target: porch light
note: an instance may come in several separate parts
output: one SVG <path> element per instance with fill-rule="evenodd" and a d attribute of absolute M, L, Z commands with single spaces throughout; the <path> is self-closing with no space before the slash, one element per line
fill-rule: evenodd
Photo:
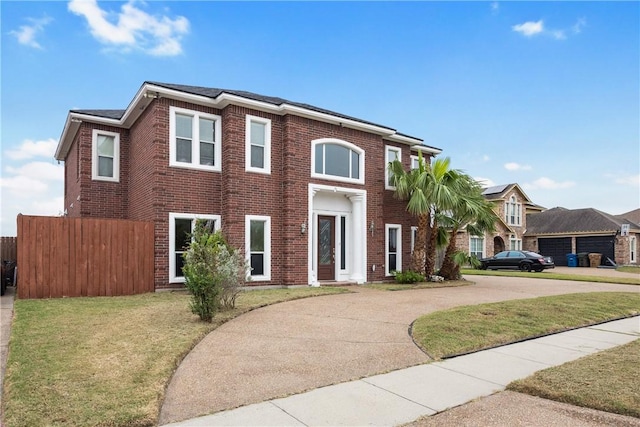
<path fill-rule="evenodd" d="M 373 219 L 370 224 L 369 230 L 370 230 L 372 237 L 375 229 L 375 225 Z"/>
<path fill-rule="evenodd" d="M 302 223 L 301 226 L 300 230 L 301 234 L 305 234 L 306 232 L 307 227 L 306 222 L 306 221 Z"/>

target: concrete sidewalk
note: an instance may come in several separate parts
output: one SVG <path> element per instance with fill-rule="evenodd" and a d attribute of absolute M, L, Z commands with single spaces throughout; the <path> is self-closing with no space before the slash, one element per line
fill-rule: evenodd
<path fill-rule="evenodd" d="M 362 379 L 320 388 L 307 392 L 167 425 L 174 426 L 337 426 L 372 425 L 387 426 L 407 423 L 425 415 L 431 415 L 505 389 L 506 385 L 517 379 L 524 378 L 540 370 L 565 363 L 593 353 L 628 343 L 640 338 L 640 315 L 632 318 L 615 321 L 478 352 L 434 363 L 420 365 Z"/>

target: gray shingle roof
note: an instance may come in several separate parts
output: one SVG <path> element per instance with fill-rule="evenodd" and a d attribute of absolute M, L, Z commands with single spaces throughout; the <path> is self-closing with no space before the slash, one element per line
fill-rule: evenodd
<path fill-rule="evenodd" d="M 591 208 L 569 210 L 564 208 L 554 208 L 543 212 L 530 214 L 527 215 L 527 229 L 525 234 L 529 236 L 541 234 L 563 234 L 591 232 L 614 232 L 620 230 L 621 224 L 627 222 L 607 213 Z M 638 225 L 632 223 L 631 227 L 637 229 Z"/>
<path fill-rule="evenodd" d="M 618 215 L 614 216 L 622 220 L 626 223 L 631 223 L 640 224 L 640 208 Z"/>
<path fill-rule="evenodd" d="M 158 82 L 148 81 L 146 83 L 153 85 L 175 90 L 186 93 L 208 97 L 215 98 L 224 93 L 256 101 L 264 102 L 270 104 L 278 106 L 286 104 L 329 115 L 355 121 L 366 124 L 388 129 L 396 131 L 389 127 L 339 113 L 321 108 L 311 105 L 288 100 L 282 98 L 262 95 L 246 91 L 184 85 Z M 414 137 L 409 138 L 420 139 Z"/>
<path fill-rule="evenodd" d="M 76 113 L 81 114 L 118 120 L 123 116 L 126 110 L 101 110 L 89 109 L 87 110 L 71 110 L 72 113 Z"/>

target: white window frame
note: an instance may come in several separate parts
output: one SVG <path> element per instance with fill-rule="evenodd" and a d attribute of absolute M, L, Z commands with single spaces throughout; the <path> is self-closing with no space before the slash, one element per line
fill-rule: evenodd
<path fill-rule="evenodd" d="M 120 134 L 115 132 L 106 131 L 97 129 L 92 130 L 92 180 L 115 182 L 119 182 L 120 145 Z M 99 135 L 109 136 L 114 138 L 113 176 L 111 177 L 99 176 L 98 148 L 97 139 Z"/>
<path fill-rule="evenodd" d="M 214 231 L 217 231 L 221 229 L 221 216 L 218 215 L 183 213 L 173 213 L 169 213 L 169 232 L 168 236 L 169 240 L 169 279 L 170 283 L 184 283 L 185 279 L 184 276 L 177 276 L 175 258 L 175 253 L 176 251 L 174 238 L 175 232 L 175 219 L 190 219 L 192 222 L 191 230 L 193 231 L 196 220 L 200 219 L 211 220 L 215 221 Z"/>
<path fill-rule="evenodd" d="M 417 239 L 417 235 L 418 227 L 416 226 L 411 226 L 410 237 L 410 246 L 411 254 L 413 254 L 415 246 L 415 243 Z"/>
<path fill-rule="evenodd" d="M 411 161 L 410 168 L 411 170 L 418 169 L 419 165 L 419 156 L 415 155 L 411 155 L 410 157 Z"/>
<path fill-rule="evenodd" d="M 255 276 L 251 275 L 251 271 L 248 272 L 247 278 L 253 281 L 271 281 L 271 216 L 245 215 L 245 259 L 250 267 L 251 259 L 250 257 L 251 253 L 250 240 L 251 236 L 250 231 L 250 225 L 251 221 L 265 221 L 264 250 L 264 275 Z"/>
<path fill-rule="evenodd" d="M 172 106 L 171 105 L 170 110 L 169 130 L 170 134 L 170 152 L 169 165 L 173 167 L 221 172 L 222 166 L 222 151 L 221 120 L 221 116 Z M 177 161 L 176 157 L 177 153 L 176 144 L 176 114 L 186 115 L 192 117 L 192 158 L 190 163 Z M 200 146 L 199 123 L 200 118 L 211 120 L 215 122 L 214 137 L 214 165 L 202 165 L 199 163 L 200 159 Z"/>
<path fill-rule="evenodd" d="M 399 267 L 394 270 L 397 272 L 402 272 L 402 226 L 399 224 L 385 224 L 385 276 L 394 276 L 389 269 L 389 229 L 396 229 L 397 231 L 396 235 L 398 240 L 396 243 L 396 266 Z"/>
<path fill-rule="evenodd" d="M 469 255 L 473 254 L 472 253 L 471 249 L 471 244 L 473 239 L 482 239 L 482 247 L 481 256 L 477 256 L 478 259 L 485 257 L 486 251 L 486 240 L 484 236 L 469 236 Z"/>
<path fill-rule="evenodd" d="M 630 263 L 637 263 L 637 240 L 636 236 L 630 236 L 629 240 L 630 256 Z"/>
<path fill-rule="evenodd" d="M 266 174 L 271 174 L 271 120 L 261 117 L 249 115 L 246 116 L 245 139 L 245 171 Z M 264 168 L 253 167 L 251 164 L 251 124 L 252 122 L 263 124 L 265 125 L 264 164 Z"/>
<path fill-rule="evenodd" d="M 365 151 L 359 147 L 349 142 L 342 140 L 330 138 L 323 138 L 321 139 L 313 140 L 311 146 L 311 178 L 319 178 L 327 180 L 361 184 L 365 184 Z M 359 157 L 359 178 L 350 178 L 315 172 L 316 159 L 315 158 L 316 146 L 320 144 L 333 144 L 343 146 L 358 153 Z M 323 165 L 325 165 L 324 158 L 323 160 Z M 351 166 L 351 159 L 349 165 Z"/>
<path fill-rule="evenodd" d="M 513 235 L 511 235 L 509 241 L 509 250 L 519 251 L 522 250 L 522 240 L 517 238 L 517 236 Z"/>
<path fill-rule="evenodd" d="M 389 183 L 392 176 L 392 174 L 389 170 L 389 164 L 392 163 L 388 160 L 390 152 L 395 152 L 397 160 L 401 161 L 401 156 L 402 152 L 401 148 L 393 146 L 386 145 L 385 148 L 385 155 L 384 153 L 385 159 L 385 190 L 394 190 L 397 188 Z"/>
<path fill-rule="evenodd" d="M 516 197 L 512 195 L 509 200 L 510 201 L 505 202 L 505 220 L 508 225 L 520 226 L 522 222 L 522 204 L 517 202 Z M 513 221 L 511 220 L 513 215 Z"/>

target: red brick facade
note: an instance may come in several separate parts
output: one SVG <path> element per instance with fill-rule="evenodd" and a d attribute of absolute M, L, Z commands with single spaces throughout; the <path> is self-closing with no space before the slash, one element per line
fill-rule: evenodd
<path fill-rule="evenodd" d="M 84 216 L 155 221 L 155 289 L 180 286 L 170 281 L 169 213 L 220 215 L 224 234 L 234 247 L 245 247 L 245 215 L 269 216 L 271 220 L 271 280 L 266 282 L 252 281 L 249 285 L 303 285 L 309 283 L 309 241 L 313 234 L 301 232 L 302 223 L 309 227 L 309 195 L 310 183 L 366 194 L 366 224 L 360 224 L 366 232 L 366 266 L 362 267 L 366 282 L 385 280 L 385 223 L 402 225 L 402 264 L 405 269 L 409 267 L 411 230 L 416 221 L 406 213 L 406 202 L 395 199 L 392 190 L 385 190 L 385 145 L 401 148 L 401 159 L 406 168 L 410 167 L 411 144 L 389 140 L 384 135 L 292 114 L 275 114 L 229 103 L 220 109 L 165 97 L 151 101 L 133 123 L 121 127 L 109 126 L 84 118 L 70 144 L 65 159 L 65 205 L 69 216 Z M 221 172 L 170 167 L 170 106 L 221 116 L 222 146 Z M 351 143 L 364 151 L 364 185 L 312 177 L 311 162 L 312 140 L 330 138 Z M 245 171 L 245 132 L 247 115 L 271 119 L 271 173 L 267 174 Z M 119 182 L 92 181 L 92 129 L 116 132 L 120 135 L 120 165 Z"/>

